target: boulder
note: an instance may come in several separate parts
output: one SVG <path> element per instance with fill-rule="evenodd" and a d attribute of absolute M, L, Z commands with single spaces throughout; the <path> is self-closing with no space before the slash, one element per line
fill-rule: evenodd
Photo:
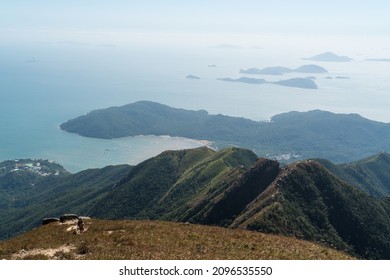
<path fill-rule="evenodd" d="M 60 220 L 59 218 L 55 218 L 52 217 L 48 218 L 44 218 L 42 221 L 42 225 L 51 224 L 49 223 L 59 222 Z"/>
<path fill-rule="evenodd" d="M 75 214 L 65 214 L 60 217 L 60 222 L 63 223 L 67 221 L 74 220 L 80 219 L 79 218 L 79 216 Z"/>

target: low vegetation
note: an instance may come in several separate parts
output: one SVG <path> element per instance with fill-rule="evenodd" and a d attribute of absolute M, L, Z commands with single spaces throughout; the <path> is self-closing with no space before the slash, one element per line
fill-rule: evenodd
<path fill-rule="evenodd" d="M 65 174 L 61 176 L 51 176 L 41 177 L 28 171 L 12 172 L 0 177 L 0 239 L 9 238 L 37 226 L 41 224 L 43 218 L 48 217 L 58 217 L 65 213 L 77 213 L 81 215 L 87 215 L 87 212 L 99 199 L 112 190 L 115 185 L 132 167 L 125 165 L 119 166 L 110 166 L 99 169 L 91 169 L 80 172 L 76 174 Z"/>
<path fill-rule="evenodd" d="M 351 255 L 313 243 L 296 239 L 241 230 L 235 230 L 206 226 L 178 223 L 150 221 L 120 221 L 88 220 L 86 224 L 88 230 L 81 234 L 75 234 L 73 229 L 75 225 L 55 223 L 46 225 L 7 241 L 0 242 L 0 259 L 62 259 L 117 260 L 121 259 L 162 260 L 170 260 L 174 259 L 185 260 L 199 259 L 203 260 L 214 259 L 300 259 L 308 260 L 316 259 L 352 259 Z"/>

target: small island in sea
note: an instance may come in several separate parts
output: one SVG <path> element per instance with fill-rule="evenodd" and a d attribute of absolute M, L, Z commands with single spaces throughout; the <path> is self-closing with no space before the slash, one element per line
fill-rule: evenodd
<path fill-rule="evenodd" d="M 349 62 L 353 60 L 352 58 L 346 56 L 342 56 L 335 54 L 331 52 L 326 52 L 307 58 L 303 58 L 303 60 L 315 61 L 326 62 Z"/>
<path fill-rule="evenodd" d="M 274 75 L 283 75 L 283 74 L 292 72 L 292 69 L 284 67 L 278 66 L 274 66 L 276 67 L 268 67 L 261 69 L 255 68 L 241 69 L 240 68 L 239 73 L 244 74 L 251 74 Z"/>
<path fill-rule="evenodd" d="M 390 62 L 390 59 L 382 58 L 380 59 L 366 59 L 366 61 L 381 62 Z"/>
<path fill-rule="evenodd" d="M 263 79 L 259 79 L 247 77 L 241 77 L 236 79 L 228 78 L 218 78 L 217 80 L 225 81 L 226 82 L 236 82 L 252 84 L 264 84 L 266 83 L 273 84 L 290 87 L 308 89 L 317 89 L 318 87 L 317 85 L 312 79 L 308 78 L 295 78 L 273 82 L 269 82 Z"/>
<path fill-rule="evenodd" d="M 283 86 L 299 88 L 308 89 L 317 89 L 318 87 L 316 83 L 311 79 L 303 78 L 291 78 L 293 79 L 282 80 L 275 82 L 272 83 Z"/>
<path fill-rule="evenodd" d="M 189 74 L 191 75 L 188 75 L 184 78 L 189 79 L 200 79 L 200 77 L 193 75 Z"/>
<path fill-rule="evenodd" d="M 267 83 L 267 81 L 263 79 L 259 79 L 247 77 L 241 77 L 236 79 L 228 78 L 220 78 L 216 79 L 219 80 L 227 82 L 236 82 L 252 84 L 262 84 Z"/>
<path fill-rule="evenodd" d="M 239 73 L 244 74 L 275 75 L 281 75 L 289 73 L 309 73 L 313 74 L 318 73 L 327 73 L 328 71 L 324 68 L 323 67 L 316 65 L 312 64 L 310 65 L 303 65 L 297 68 L 293 69 L 285 67 L 280 66 L 268 67 L 261 69 L 255 68 L 241 69 L 240 68 Z"/>

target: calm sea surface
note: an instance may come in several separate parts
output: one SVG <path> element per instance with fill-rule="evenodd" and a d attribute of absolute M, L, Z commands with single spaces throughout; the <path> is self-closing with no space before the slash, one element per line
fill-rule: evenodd
<path fill-rule="evenodd" d="M 215 79 L 225 77 L 236 78 L 242 76 L 237 72 L 240 68 L 276 66 L 296 67 L 309 63 L 299 59 L 305 55 L 293 57 L 273 56 L 262 50 L 253 51 L 208 49 L 200 50 L 168 50 L 140 49 L 100 46 L 83 46 L 66 43 L 52 44 L 38 44 L 24 47 L 0 46 L 0 160 L 23 158 L 42 158 L 54 160 L 72 172 L 90 168 L 123 163 L 136 164 L 167 149 L 180 149 L 197 147 L 205 143 L 189 139 L 149 136 L 129 137 L 112 140 L 90 139 L 61 131 L 58 126 L 65 121 L 95 109 L 121 105 L 141 100 L 149 100 L 187 109 L 204 109 L 213 114 L 219 113 L 259 120 L 265 120 L 276 114 L 293 110 L 303 111 L 320 109 L 341 113 L 359 113 L 364 117 L 390 123 L 390 63 L 365 61 L 364 55 L 349 63 L 314 63 L 328 69 L 330 73 L 315 75 L 319 90 L 308 90 L 269 85 L 256 85 L 222 82 Z M 293 77 L 314 76 L 310 74 L 291 74 L 280 77 L 258 76 L 271 81 Z M 200 76 L 200 80 L 184 79 L 189 74 Z M 349 79 L 334 79 L 338 76 L 349 77 Z M 207 67 L 213 63 L 218 67 Z"/>

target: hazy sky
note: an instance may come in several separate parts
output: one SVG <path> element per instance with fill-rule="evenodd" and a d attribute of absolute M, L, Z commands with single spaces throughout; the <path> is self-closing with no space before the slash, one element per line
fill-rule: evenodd
<path fill-rule="evenodd" d="M 389 14 L 390 2 L 385 0 L 355 1 L 329 0 L 325 1 L 287 0 L 274 0 L 270 1 L 252 0 L 231 1 L 227 0 L 186 1 L 172 0 L 157 1 L 147 0 L 139 1 L 111 0 L 107 1 L 75 0 L 58 1 L 46 0 L 19 0 L 7 1 L 1 0 L 0 5 L 0 28 L 56 29 L 75 30 L 142 30 L 155 31 L 161 30 L 168 31 L 177 30 L 225 32 L 229 30 L 243 32 L 271 31 L 290 32 L 319 32 L 330 33 L 336 32 L 345 33 L 361 33 L 390 35 L 390 19 Z"/>
<path fill-rule="evenodd" d="M 226 44 L 230 35 L 234 42 L 234 36 L 261 36 L 265 35 L 280 36 L 301 36 L 342 38 L 353 37 L 365 41 L 367 37 L 372 38 L 381 38 L 383 45 L 390 36 L 390 2 L 383 0 L 355 1 L 329 0 L 325 1 L 287 0 L 274 0 L 270 1 L 252 0 L 231 1 L 227 0 L 186 1 L 172 0 L 156 1 L 150 0 L 136 1 L 114 0 L 105 1 L 93 0 L 69 0 L 65 1 L 39 0 L 16 0 L 10 1 L 0 0 L 0 31 L 3 35 L 1 40 L 43 40 L 47 38 L 70 40 L 80 38 L 89 39 L 104 33 L 107 40 L 114 40 L 115 34 L 126 32 L 130 33 L 154 34 L 156 39 L 163 34 L 180 34 L 193 35 L 196 40 L 220 37 Z"/>

